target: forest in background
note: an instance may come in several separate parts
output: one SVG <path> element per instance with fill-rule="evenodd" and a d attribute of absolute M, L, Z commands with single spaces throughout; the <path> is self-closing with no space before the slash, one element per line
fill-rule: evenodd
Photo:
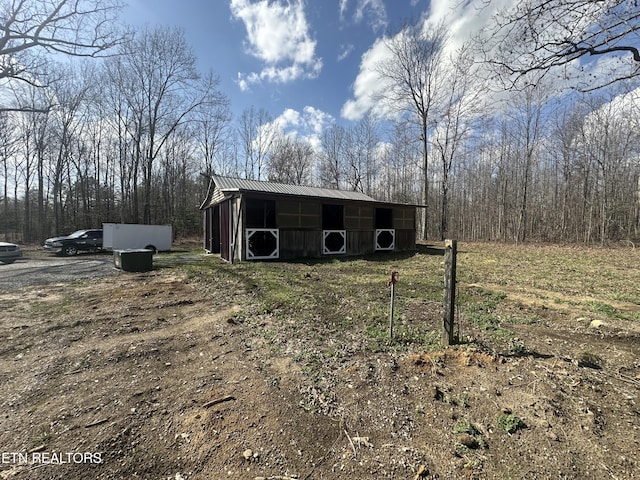
<path fill-rule="evenodd" d="M 374 112 L 347 126 L 333 124 L 314 139 L 285 133 L 265 109 L 254 105 L 236 119 L 214 73 L 199 73 L 195 57 L 181 30 L 159 25 L 128 34 L 123 29 L 107 47 L 118 53 L 104 58 L 85 58 L 76 50 L 43 58 L 24 48 L 19 55 L 0 49 L 0 97 L 5 106 L 0 109 L 0 240 L 39 243 L 47 237 L 110 222 L 171 223 L 177 236 L 199 236 L 202 226 L 199 204 L 205 199 L 210 174 L 361 191 L 379 200 L 427 205 L 426 214 L 417 220 L 422 238 L 452 237 L 467 240 L 576 242 L 586 244 L 640 240 L 640 146 L 636 135 L 640 128 L 640 91 L 634 76 L 594 90 L 575 88 L 558 97 L 557 82 L 544 75 L 534 78 L 534 69 L 521 72 L 524 82 L 498 92 L 473 59 L 477 54 L 470 45 L 448 50 L 446 30 L 441 26 L 427 34 L 415 24 L 404 26 L 399 35 L 387 39 L 393 58 L 378 68 L 379 77 L 395 85 L 379 103 L 388 106 L 385 117 Z M 423 81 L 407 90 L 400 75 L 409 68 Z M 110 1 L 108 12 L 117 13 L 118 4 Z M 25 10 L 39 2 L 18 2 Z"/>

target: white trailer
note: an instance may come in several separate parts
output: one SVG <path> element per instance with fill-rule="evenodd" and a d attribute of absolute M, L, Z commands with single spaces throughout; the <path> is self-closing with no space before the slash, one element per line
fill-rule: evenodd
<path fill-rule="evenodd" d="M 172 240 L 172 229 L 171 225 L 155 225 L 133 224 L 109 223 L 103 223 L 103 248 L 113 250 L 148 249 L 155 252 L 160 251 L 167 251 L 171 250 Z"/>

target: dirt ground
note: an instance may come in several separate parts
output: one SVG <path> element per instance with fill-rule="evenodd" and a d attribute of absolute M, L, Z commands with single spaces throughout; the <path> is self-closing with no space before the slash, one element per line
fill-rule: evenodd
<path fill-rule="evenodd" d="M 249 309 L 255 294 L 232 274 L 193 281 L 182 269 L 166 268 L 144 273 L 118 273 L 91 279 L 10 289 L 0 292 L 0 444 L 1 450 L 0 479 L 323 479 L 444 479 L 448 478 L 507 479 L 640 479 L 640 322 L 609 321 L 599 326 L 549 302 L 523 302 L 523 292 L 504 308 L 528 309 L 544 319 L 540 323 L 512 325 L 526 349 L 500 353 L 472 342 L 462 347 L 432 352 L 408 351 L 365 352 L 356 348 L 332 367 L 332 382 L 312 377 L 298 361 L 299 344 L 260 334 L 274 320 L 273 312 Z M 426 316 L 437 328 L 441 314 L 436 305 Z M 300 337 L 314 332 L 296 332 Z"/>

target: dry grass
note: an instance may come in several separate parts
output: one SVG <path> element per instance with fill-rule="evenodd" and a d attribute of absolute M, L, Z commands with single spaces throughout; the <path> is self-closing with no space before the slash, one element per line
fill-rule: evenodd
<path fill-rule="evenodd" d="M 415 254 L 388 255 L 291 262 L 248 262 L 232 265 L 225 264 L 216 257 L 204 257 L 204 261 L 185 267 L 198 283 L 209 284 L 213 277 L 216 285 L 226 282 L 245 286 L 255 301 L 244 306 L 238 321 L 252 322 L 258 316 L 262 317 L 260 335 L 272 343 L 274 353 L 299 352 L 297 360 L 309 364 L 312 371 L 359 351 L 427 351 L 440 349 L 443 282 L 442 245 L 427 247 L 421 246 Z M 640 282 L 640 250 L 628 248 L 581 248 L 570 246 L 461 243 L 458 255 L 458 318 L 460 339 L 467 343 L 475 343 L 494 351 L 518 349 L 514 325 L 538 323 L 544 317 L 558 312 L 571 318 L 599 319 L 609 322 L 640 321 L 640 292 L 636 287 Z M 393 341 L 388 338 L 390 288 L 387 283 L 393 269 L 401 273 L 397 284 Z"/>
<path fill-rule="evenodd" d="M 505 293 L 511 301 L 545 306 L 552 309 L 570 309 L 578 315 L 592 315 L 631 320 L 640 320 L 640 291 L 637 287 L 640 283 L 640 249 L 541 245 L 472 244 L 464 246 L 459 258 L 459 279 L 469 285 L 481 285 L 486 290 Z"/>
<path fill-rule="evenodd" d="M 417 253 L 315 261 L 227 264 L 194 248 L 156 256 L 154 272 L 118 275 L 82 284 L 74 282 L 47 286 L 46 296 L 38 293 L 40 287 L 23 288 L 29 309 L 6 296 L 0 354 L 6 416 L 0 438 L 9 451 L 26 451 L 38 445 L 61 453 L 77 447 L 104 453 L 104 465 L 4 466 L 1 474 L 30 479 L 130 478 L 268 478 L 367 478 L 406 479 L 428 470 L 434 478 L 637 478 L 638 384 L 640 380 L 637 253 L 631 249 L 607 250 L 535 245 L 461 244 L 458 262 L 458 315 L 463 344 L 446 350 L 440 347 L 443 271 L 439 249 L 420 248 Z M 391 270 L 399 270 L 394 339 L 388 339 L 389 278 Z M 247 460 L 247 448 L 259 454 Z M 589 327 L 597 318 L 601 327 Z"/>

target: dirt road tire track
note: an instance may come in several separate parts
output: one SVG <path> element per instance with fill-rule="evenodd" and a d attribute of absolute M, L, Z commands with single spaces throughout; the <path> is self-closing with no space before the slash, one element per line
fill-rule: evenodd
<path fill-rule="evenodd" d="M 0 264 L 0 292 L 18 289 L 23 287 L 65 282 L 116 275 L 120 273 L 114 266 L 112 256 L 106 253 L 98 254 L 83 254 L 72 257 L 61 257 L 42 252 L 27 252 L 25 257 L 9 265 Z"/>

